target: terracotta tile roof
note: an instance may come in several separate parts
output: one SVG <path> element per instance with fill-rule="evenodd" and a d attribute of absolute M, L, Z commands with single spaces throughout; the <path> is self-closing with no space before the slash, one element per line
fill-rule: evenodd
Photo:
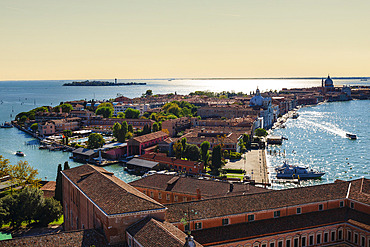
<path fill-rule="evenodd" d="M 360 179 L 359 179 L 351 181 L 351 187 L 349 190 L 349 198 L 366 204 L 370 204 L 370 179 L 362 178 Z"/>
<path fill-rule="evenodd" d="M 134 140 L 140 143 L 146 142 L 152 140 L 163 137 L 168 137 L 168 135 L 164 132 L 160 131 L 156 131 L 158 132 L 155 132 L 148 134 L 136 137 L 131 140 Z"/>
<path fill-rule="evenodd" d="M 43 186 L 40 188 L 40 190 L 45 191 L 55 191 L 56 183 L 55 181 L 50 181 L 48 182 Z"/>
<path fill-rule="evenodd" d="M 78 246 L 89 247 L 93 245 L 98 246 L 108 246 L 104 236 L 93 229 L 87 230 L 82 230 L 41 235 L 28 237 L 15 238 L 13 239 L 0 241 L 0 246 L 8 247 L 13 246 L 38 246 L 57 247 L 61 246 L 76 247 Z"/>
<path fill-rule="evenodd" d="M 170 157 L 168 157 L 162 154 L 152 153 L 148 153 L 143 155 L 142 155 L 138 158 L 141 159 L 150 160 L 159 162 L 160 163 L 170 164 L 177 165 L 184 165 L 190 167 L 190 166 L 194 166 L 202 162 L 191 161 L 189 160 L 183 160 Z"/>
<path fill-rule="evenodd" d="M 258 211 L 285 207 L 290 206 L 299 205 L 307 203 L 318 202 L 331 200 L 345 198 L 348 190 L 349 182 L 340 181 L 334 183 L 328 184 L 305 187 L 281 190 L 273 190 L 268 192 L 219 198 L 209 199 L 205 200 L 174 204 L 167 204 L 168 209 L 166 213 L 166 220 L 170 222 L 179 222 L 183 216 L 183 212 L 187 210 L 189 207 L 195 211 L 198 212 L 194 219 L 200 219 L 217 217 L 235 214 L 239 214 Z"/>
<path fill-rule="evenodd" d="M 171 224 L 167 222 L 161 222 L 155 219 L 147 217 L 127 229 L 127 232 L 132 236 L 144 247 L 167 247 L 183 247 L 185 243 L 186 234 Z M 203 246 L 198 243 L 196 241 L 196 246 Z"/>
<path fill-rule="evenodd" d="M 141 211 L 152 210 L 165 209 L 165 207 L 151 198 L 145 195 L 134 188 L 113 175 L 102 168 L 89 165 L 84 165 L 64 171 L 62 173 L 67 177 L 95 203 L 102 210 L 109 215 L 118 214 Z"/>
<path fill-rule="evenodd" d="M 199 189 L 202 197 L 203 198 L 220 197 L 236 195 L 245 193 L 246 194 L 265 192 L 269 190 L 263 188 L 250 185 L 240 184 L 236 183 L 232 185 L 233 187 L 232 192 L 230 192 L 230 183 L 226 182 L 217 181 L 209 180 L 200 180 L 195 178 L 187 177 L 183 177 L 161 174 L 154 174 L 129 183 L 131 185 L 135 187 L 150 188 L 165 191 L 169 191 L 177 193 L 193 195 L 197 196 L 197 189 Z M 174 178 L 179 178 L 173 183 L 169 184 Z"/>
<path fill-rule="evenodd" d="M 284 217 L 237 224 L 200 230 L 192 231 L 192 234 L 196 240 L 202 244 L 217 243 L 224 243 L 236 241 L 236 240 L 249 239 L 262 236 L 276 235 L 280 232 L 284 232 L 295 231 L 303 229 L 309 229 L 317 226 L 328 225 L 336 223 L 342 223 L 346 222 L 352 224 L 353 220 L 370 223 L 370 218 L 369 214 L 362 213 L 348 208 L 340 208 L 338 209 L 334 209 L 303 214 Z"/>

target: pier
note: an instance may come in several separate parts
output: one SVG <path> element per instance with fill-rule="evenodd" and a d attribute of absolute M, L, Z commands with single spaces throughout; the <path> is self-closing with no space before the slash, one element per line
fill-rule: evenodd
<path fill-rule="evenodd" d="M 266 154 L 266 149 L 259 149 L 257 150 L 251 150 L 243 154 L 241 159 L 237 161 L 229 162 L 225 165 L 225 168 L 234 169 L 241 169 L 245 170 L 247 175 L 250 175 L 251 179 L 255 184 L 270 185 L 267 169 Z"/>

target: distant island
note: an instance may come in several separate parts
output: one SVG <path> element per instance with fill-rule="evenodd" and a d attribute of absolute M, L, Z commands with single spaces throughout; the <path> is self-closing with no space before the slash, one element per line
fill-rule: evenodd
<path fill-rule="evenodd" d="M 139 85 L 146 85 L 146 83 L 144 82 L 132 82 L 122 83 L 103 81 L 91 81 L 88 80 L 84 81 L 76 81 L 69 83 L 64 83 L 63 86 L 122 86 Z"/>

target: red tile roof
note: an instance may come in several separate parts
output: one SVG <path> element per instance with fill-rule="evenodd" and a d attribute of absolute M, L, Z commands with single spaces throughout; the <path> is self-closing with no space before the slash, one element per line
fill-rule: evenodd
<path fill-rule="evenodd" d="M 158 132 L 155 132 L 148 134 L 136 137 L 131 140 L 133 140 L 137 142 L 142 143 L 153 140 L 159 138 L 164 137 L 168 137 L 168 133 L 167 135 L 166 133 L 161 131 L 156 131 Z"/>
<path fill-rule="evenodd" d="M 232 185 L 232 192 L 230 192 L 231 183 L 218 181 L 208 180 L 202 180 L 194 178 L 188 177 L 183 177 L 161 174 L 154 174 L 129 183 L 131 185 L 135 187 L 155 189 L 165 191 L 169 191 L 177 193 L 192 195 L 197 196 L 197 190 L 199 189 L 202 198 L 220 197 L 236 195 L 241 194 L 246 194 L 259 193 L 269 191 L 265 189 L 251 185 L 241 184 L 236 183 Z M 174 178 L 178 178 L 174 182 L 169 185 L 170 182 L 174 180 Z"/>
<path fill-rule="evenodd" d="M 144 247 L 183 247 L 185 243 L 186 234 L 171 224 L 167 222 L 162 222 L 152 218 L 147 217 L 128 228 L 127 232 L 133 237 Z M 196 246 L 203 246 L 196 242 L 195 242 Z"/>
<path fill-rule="evenodd" d="M 89 165 L 84 165 L 64 171 L 62 173 L 75 185 L 103 211 L 108 215 L 119 214 L 141 211 L 154 210 L 164 210 L 165 207 L 151 198 L 145 195 L 113 175 L 102 168 Z"/>

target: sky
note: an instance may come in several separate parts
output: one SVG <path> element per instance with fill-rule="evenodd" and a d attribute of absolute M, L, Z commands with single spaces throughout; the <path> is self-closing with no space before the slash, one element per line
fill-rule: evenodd
<path fill-rule="evenodd" d="M 337 76 L 370 76 L 370 0 L 269 0 L 183 0 L 62 0 L 0 0 L 0 80 L 46 80 L 132 78 L 226 78 L 277 77 Z"/>

